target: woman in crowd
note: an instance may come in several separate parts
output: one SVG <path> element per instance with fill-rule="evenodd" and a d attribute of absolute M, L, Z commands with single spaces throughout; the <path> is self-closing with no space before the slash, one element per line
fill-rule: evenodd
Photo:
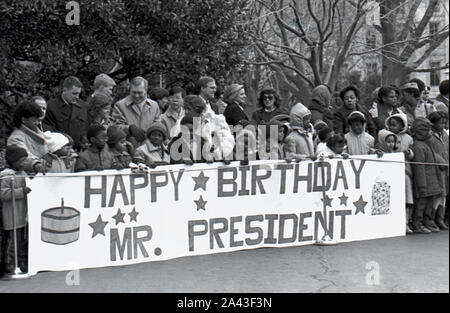
<path fill-rule="evenodd" d="M 26 164 L 25 171 L 32 172 L 44 171 L 44 156 L 49 152 L 46 143 L 45 135 L 40 128 L 43 114 L 41 107 L 34 102 L 29 101 L 25 101 L 17 108 L 13 115 L 14 130 L 7 141 L 7 146 L 14 145 L 24 149 L 27 153 L 28 157 Z"/>
<path fill-rule="evenodd" d="M 104 94 L 100 93 L 93 96 L 91 100 L 90 105 L 88 112 L 88 126 L 95 124 L 105 126 L 103 127 L 107 128 L 114 125 L 114 122 L 110 115 L 111 111 L 112 101 L 114 99 Z"/>
<path fill-rule="evenodd" d="M 358 111 L 365 115 L 366 123 L 366 130 L 372 137 L 376 137 L 376 128 L 372 118 L 366 109 L 362 107 L 359 103 L 360 93 L 356 87 L 352 86 L 348 86 L 340 92 L 340 97 L 344 103 L 342 107 L 334 113 L 333 126 L 335 133 L 340 133 L 345 134 L 350 131 L 348 120 L 349 115 L 354 111 Z"/>
<path fill-rule="evenodd" d="M 245 126 L 249 124 L 249 119 L 244 109 L 246 106 L 247 99 L 245 91 L 244 86 L 237 84 L 232 84 L 225 89 L 224 94 L 224 101 L 228 103 L 228 105 L 223 114 L 225 117 L 228 124 L 232 126 L 240 125 Z"/>
<path fill-rule="evenodd" d="M 149 95 L 150 99 L 155 101 L 157 102 L 161 112 L 161 114 L 165 112 L 167 110 L 169 103 L 169 91 L 163 88 L 159 87 L 156 87 L 152 88 Z"/>
<path fill-rule="evenodd" d="M 281 100 L 279 96 L 274 89 L 265 89 L 261 91 L 259 96 L 258 103 L 260 109 L 254 112 L 252 116 L 252 121 L 256 121 L 256 125 L 262 125 L 268 123 L 274 117 L 280 114 L 285 114 L 289 112 L 281 107 Z"/>
<path fill-rule="evenodd" d="M 331 98 L 331 94 L 328 87 L 324 85 L 319 85 L 312 90 L 311 98 L 312 98 L 311 105 L 310 103 L 309 109 L 311 112 L 311 122 L 314 126 L 319 120 L 325 122 L 328 127 L 333 128 L 333 114 L 330 109 Z"/>
<path fill-rule="evenodd" d="M 370 111 L 372 117 L 376 126 L 377 132 L 385 128 L 385 123 L 387 118 L 393 114 L 400 112 L 397 110 L 399 93 L 400 92 L 392 87 L 388 86 L 384 86 L 379 89 L 377 95 L 376 107 L 372 107 Z"/>

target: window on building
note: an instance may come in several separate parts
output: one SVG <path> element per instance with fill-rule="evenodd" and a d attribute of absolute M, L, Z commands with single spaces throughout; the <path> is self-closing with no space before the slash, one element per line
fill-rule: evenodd
<path fill-rule="evenodd" d="M 429 29 L 430 35 L 437 33 L 439 30 L 439 22 L 430 22 L 429 26 L 430 30 Z"/>
<path fill-rule="evenodd" d="M 433 86 L 438 86 L 440 83 L 440 71 L 438 70 L 434 70 L 430 72 L 430 85 Z M 439 68 L 440 66 L 440 62 L 431 62 L 430 64 L 431 68 Z"/>
<path fill-rule="evenodd" d="M 373 33 L 367 33 L 366 36 L 366 42 L 369 50 L 370 49 L 375 49 L 376 47 L 376 35 Z"/>
<path fill-rule="evenodd" d="M 368 75 L 377 74 L 378 72 L 378 64 L 374 62 L 370 62 L 372 63 L 367 63 L 366 65 L 367 69 L 367 73 Z"/>

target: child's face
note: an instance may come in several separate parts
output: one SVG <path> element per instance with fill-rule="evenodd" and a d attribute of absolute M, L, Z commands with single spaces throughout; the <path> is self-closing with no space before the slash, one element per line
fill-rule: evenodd
<path fill-rule="evenodd" d="M 389 129 L 389 130 L 395 134 L 396 134 L 400 133 L 404 126 L 399 120 L 395 118 L 391 118 L 388 123 Z"/>
<path fill-rule="evenodd" d="M 354 134 L 359 135 L 363 133 L 364 129 L 364 124 L 362 122 L 358 121 L 355 121 L 350 124 L 350 126 L 351 130 Z"/>
<path fill-rule="evenodd" d="M 336 153 L 338 154 L 342 154 L 344 152 L 345 146 L 345 142 L 343 141 L 341 142 L 337 142 L 334 146 L 332 150 Z"/>
<path fill-rule="evenodd" d="M 324 143 L 328 142 L 329 139 L 334 135 L 334 131 L 333 131 L 329 133 L 326 137 L 324 142 L 326 142 Z"/>
<path fill-rule="evenodd" d="M 26 166 L 27 157 L 21 157 L 21 158 L 12 164 L 13 169 L 17 171 L 24 171 Z"/>
<path fill-rule="evenodd" d="M 386 145 L 389 151 L 394 151 L 396 143 L 396 141 L 395 137 L 391 135 L 391 136 L 386 137 L 386 140 L 385 138 Z"/>
<path fill-rule="evenodd" d="M 149 136 L 149 139 L 152 144 L 156 146 L 160 146 L 164 140 L 163 135 L 161 132 L 157 131 L 153 131 Z"/>
<path fill-rule="evenodd" d="M 181 93 L 177 93 L 169 97 L 169 104 L 172 110 L 178 111 L 183 105 L 184 101 Z"/>
<path fill-rule="evenodd" d="M 97 135 L 97 136 L 91 138 L 91 142 L 93 146 L 100 150 L 104 147 L 108 139 L 107 134 L 107 132 L 102 130 Z"/>
<path fill-rule="evenodd" d="M 278 132 L 278 142 L 283 142 L 286 134 L 285 129 L 284 127 L 279 127 Z"/>
<path fill-rule="evenodd" d="M 114 145 L 114 149 L 120 152 L 123 152 L 127 150 L 126 141 L 126 139 L 124 138 L 118 142 Z"/>
<path fill-rule="evenodd" d="M 57 156 L 62 156 L 60 157 L 69 156 L 71 153 L 71 146 L 68 144 L 67 144 L 58 150 L 54 152 Z"/>
<path fill-rule="evenodd" d="M 303 117 L 303 126 L 304 128 L 308 128 L 309 125 L 311 120 L 311 115 L 309 114 Z"/>

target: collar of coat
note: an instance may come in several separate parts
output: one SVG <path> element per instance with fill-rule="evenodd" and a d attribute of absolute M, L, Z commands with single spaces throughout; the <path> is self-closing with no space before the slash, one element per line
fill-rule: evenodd
<path fill-rule="evenodd" d="M 303 128 L 298 126 L 293 126 L 291 127 L 292 131 L 296 131 L 298 133 L 303 136 L 308 136 L 309 132 Z"/>
<path fill-rule="evenodd" d="M 149 153 L 163 151 L 165 153 L 169 154 L 169 152 L 165 146 L 163 145 L 162 145 L 158 147 L 154 146 L 150 141 L 151 140 L 146 140 L 146 146 L 148 150 Z"/>
<path fill-rule="evenodd" d="M 32 139 L 40 144 L 45 145 L 46 143 L 46 141 L 43 133 L 39 130 L 36 132 L 23 125 L 23 123 L 19 129 L 32 138 Z"/>

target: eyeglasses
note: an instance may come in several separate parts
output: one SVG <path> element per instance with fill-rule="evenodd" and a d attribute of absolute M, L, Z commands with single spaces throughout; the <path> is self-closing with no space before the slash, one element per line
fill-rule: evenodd
<path fill-rule="evenodd" d="M 265 95 L 267 96 L 263 96 L 262 99 L 265 100 L 273 100 L 275 97 L 271 95 Z"/>

